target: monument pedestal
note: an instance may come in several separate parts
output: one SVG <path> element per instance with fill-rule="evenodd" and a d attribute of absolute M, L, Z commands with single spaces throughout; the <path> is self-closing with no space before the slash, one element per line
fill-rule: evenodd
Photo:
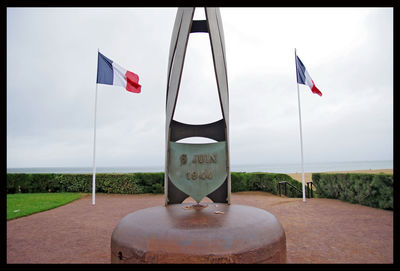
<path fill-rule="evenodd" d="M 111 239 L 111 263 L 118 263 L 286 263 L 286 240 L 285 233 L 280 223 L 275 216 L 265 210 L 245 205 L 213 203 L 195 205 L 191 204 L 175 204 L 144 209 L 133 212 L 125 216 L 114 229 Z"/>

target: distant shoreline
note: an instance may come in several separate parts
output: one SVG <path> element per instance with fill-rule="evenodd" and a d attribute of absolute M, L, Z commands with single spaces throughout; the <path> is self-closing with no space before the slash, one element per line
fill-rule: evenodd
<path fill-rule="evenodd" d="M 393 174 L 393 169 L 371 169 L 367 170 L 356 170 L 336 171 L 332 171 L 320 172 L 323 173 L 362 173 L 377 174 L 382 173 L 389 174 Z M 302 180 L 302 173 L 296 172 L 298 173 L 285 173 L 294 179 L 301 182 Z M 304 172 L 305 182 L 311 181 L 312 179 L 312 173 L 317 173 L 315 172 Z"/>
<path fill-rule="evenodd" d="M 365 170 L 371 173 L 373 172 L 369 170 L 393 169 L 393 160 L 379 160 L 375 161 L 362 161 L 324 162 L 304 163 L 304 172 L 333 172 L 344 171 L 342 172 Z M 230 164 L 230 172 L 245 172 L 249 173 L 254 172 L 281 173 L 288 174 L 301 173 L 301 163 L 269 163 L 264 164 Z M 58 173 L 65 174 L 69 173 L 76 174 L 89 174 L 93 173 L 93 167 L 87 166 L 70 166 L 66 167 L 35 167 L 15 168 L 11 167 L 7 168 L 7 173 Z M 96 173 L 131 173 L 160 172 L 164 172 L 165 169 L 163 165 L 143 166 L 135 166 L 96 166 Z"/>
<path fill-rule="evenodd" d="M 325 173 L 363 173 L 378 174 L 380 173 L 393 174 L 393 169 L 365 169 L 361 170 L 344 170 L 322 171 L 309 171 L 304 173 L 306 181 L 311 181 L 312 173 L 318 173 L 316 172 Z M 13 169 L 9 172 L 6 173 L 25 173 L 29 174 L 42 173 L 69 174 L 67 173 L 76 174 L 91 174 L 91 171 L 85 171 L 79 172 L 79 170 L 73 170 L 69 172 L 68 171 L 64 172 L 51 172 L 51 167 L 49 172 L 45 170 L 43 171 L 25 171 L 23 168 L 21 171 Z M 241 172 L 252 173 L 256 172 L 275 173 L 279 173 L 286 174 L 299 181 L 302 181 L 302 176 L 301 172 L 285 172 L 265 171 L 256 171 L 258 170 L 243 171 L 231 170 L 231 172 Z M 102 172 L 98 170 L 97 173 L 116 173 L 120 174 L 129 173 L 133 173 L 137 172 L 144 173 L 165 172 L 162 169 L 158 170 L 154 170 L 132 171 L 128 169 L 126 171 L 106 172 Z"/>

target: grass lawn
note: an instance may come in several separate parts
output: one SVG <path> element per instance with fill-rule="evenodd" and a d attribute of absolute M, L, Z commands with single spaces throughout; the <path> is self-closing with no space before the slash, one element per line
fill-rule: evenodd
<path fill-rule="evenodd" d="M 19 193 L 15 194 L 7 194 L 7 220 L 29 215 L 35 213 L 47 210 L 61 206 L 66 204 L 72 201 L 80 198 L 88 194 L 84 193 Z"/>

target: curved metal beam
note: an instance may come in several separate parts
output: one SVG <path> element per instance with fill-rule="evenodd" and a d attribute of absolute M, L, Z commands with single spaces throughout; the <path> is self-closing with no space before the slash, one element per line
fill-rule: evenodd
<path fill-rule="evenodd" d="M 226 137 L 224 129 L 225 128 L 223 119 L 212 123 L 207 124 L 197 125 L 187 124 L 172 120 L 171 125 L 170 141 L 176 142 L 178 140 L 190 137 L 203 137 L 212 139 L 218 141 L 225 141 Z"/>
<path fill-rule="evenodd" d="M 174 142 L 184 138 L 196 136 L 204 137 L 213 139 L 219 142 L 226 141 L 226 169 L 228 173 L 226 180 L 219 188 L 210 194 L 210 198 L 215 202 L 225 202 L 230 203 L 230 191 L 231 187 L 229 153 L 229 98 L 224 38 L 223 33 L 221 16 L 218 8 L 205 8 L 206 20 L 193 21 L 193 17 L 195 8 L 178 8 L 171 39 L 168 64 L 168 72 L 166 98 L 166 126 L 165 179 L 164 183 L 165 195 L 165 204 L 178 203 L 188 195 L 174 187 L 168 176 L 169 160 L 169 151 L 170 142 Z M 198 32 L 205 32 L 209 35 L 215 73 L 219 98 L 222 114 L 222 119 L 213 123 L 197 125 L 183 123 L 173 120 L 181 79 L 189 35 Z"/>

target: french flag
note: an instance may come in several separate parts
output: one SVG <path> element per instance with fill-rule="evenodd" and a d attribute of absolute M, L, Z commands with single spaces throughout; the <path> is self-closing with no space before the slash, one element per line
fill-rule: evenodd
<path fill-rule="evenodd" d="M 139 76 L 132 72 L 125 69 L 116 63 L 99 52 L 98 53 L 98 59 L 97 82 L 99 84 L 104 84 L 118 86 L 122 86 L 128 91 L 136 93 L 141 93 L 141 86 L 139 83 Z"/>
<path fill-rule="evenodd" d="M 322 95 L 321 91 L 317 88 L 315 84 L 311 78 L 305 67 L 296 54 L 296 65 L 297 79 L 297 83 L 302 84 L 309 86 L 312 92 L 319 95 L 319 96 L 323 96 Z"/>

